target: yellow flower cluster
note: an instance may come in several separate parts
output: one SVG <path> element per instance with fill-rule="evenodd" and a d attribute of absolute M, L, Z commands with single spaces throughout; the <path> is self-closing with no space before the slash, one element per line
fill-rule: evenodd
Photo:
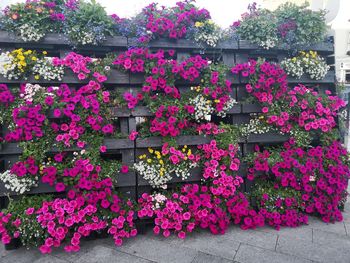
<path fill-rule="evenodd" d="M 165 173 L 167 169 L 167 167 L 165 166 L 169 165 L 169 160 L 167 159 L 167 155 L 169 154 L 165 154 L 157 150 L 155 150 L 149 147 L 148 150 L 150 156 L 148 156 L 145 154 L 139 156 L 138 158 L 141 160 L 146 160 L 144 161 L 151 165 L 154 164 L 159 164 L 160 166 L 160 176 L 163 176 Z M 192 153 L 191 149 L 186 150 L 188 149 L 187 145 L 185 145 L 181 150 L 184 154 L 185 152 L 187 156 L 190 156 Z M 185 157 L 185 160 L 189 159 L 187 158 L 189 157 Z"/>
<path fill-rule="evenodd" d="M 38 59 L 38 55 L 36 51 L 28 50 L 25 51 L 23 48 L 19 48 L 10 52 L 9 56 L 13 58 L 13 63 L 16 65 L 20 72 L 25 72 L 25 71 L 29 66 L 34 64 Z M 45 50 L 41 53 L 44 55 L 48 54 L 47 53 Z"/>
<path fill-rule="evenodd" d="M 199 28 L 200 27 L 204 27 L 206 23 L 207 24 L 211 25 L 215 23 L 211 20 L 207 20 L 204 22 L 198 22 L 200 21 L 195 22 L 195 27 Z"/>
<path fill-rule="evenodd" d="M 200 27 L 204 26 L 204 23 L 202 22 L 197 21 L 196 23 L 195 21 L 195 27 Z"/>
<path fill-rule="evenodd" d="M 310 57 L 311 58 L 316 58 L 318 55 L 316 51 L 313 51 L 311 50 L 307 52 L 303 51 L 299 52 L 300 56 L 308 58 Z"/>

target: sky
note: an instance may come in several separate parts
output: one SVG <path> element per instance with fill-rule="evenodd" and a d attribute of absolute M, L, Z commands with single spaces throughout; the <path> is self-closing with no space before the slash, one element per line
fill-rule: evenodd
<path fill-rule="evenodd" d="M 213 20 L 218 24 L 223 27 L 227 27 L 232 24 L 235 20 L 239 19 L 241 14 L 245 12 L 249 3 L 254 2 L 251 0 L 197 0 L 195 4 L 199 7 L 206 8 L 211 14 Z M 155 1 L 141 0 L 98 0 L 98 2 L 106 8 L 108 13 L 113 13 L 113 12 L 122 17 L 129 17 L 134 15 L 140 11 L 143 7 L 153 2 L 158 2 L 160 6 L 162 5 L 169 6 L 173 6 L 180 0 L 159 0 Z"/>
<path fill-rule="evenodd" d="M 196 0 L 196 6 L 208 9 L 211 14 L 213 20 L 219 25 L 223 27 L 227 27 L 240 18 L 240 15 L 246 11 L 249 3 L 254 2 L 253 0 Z M 129 17 L 134 15 L 141 11 L 143 7 L 153 2 L 158 2 L 160 6 L 162 5 L 169 6 L 173 6 L 180 0 L 97 0 L 100 4 L 106 8 L 107 13 L 111 14 L 116 13 L 120 17 Z M 0 9 L 7 5 L 18 2 L 23 2 L 23 0 L 0 0 Z M 262 0 L 255 0 L 258 4 Z"/>

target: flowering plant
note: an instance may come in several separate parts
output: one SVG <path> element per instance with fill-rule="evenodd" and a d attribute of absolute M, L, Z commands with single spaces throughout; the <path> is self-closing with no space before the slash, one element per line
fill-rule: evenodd
<path fill-rule="evenodd" d="M 189 29 L 194 26 L 196 22 L 203 22 L 210 17 L 209 12 L 205 9 L 199 9 L 193 5 L 192 1 L 190 0 L 189 1 L 177 2 L 176 6 L 168 8 L 158 8 L 157 4 L 153 3 L 142 9 L 144 10 L 133 19 L 138 26 L 136 32 L 136 37 L 138 37 L 140 42 L 145 42 L 158 37 L 168 37 L 171 39 L 176 39 L 185 38 Z"/>
<path fill-rule="evenodd" d="M 194 26 L 193 32 L 193 36 L 194 40 L 198 43 L 201 43 L 210 47 L 214 47 L 217 45 L 218 41 L 222 39 L 224 35 L 220 27 L 217 25 L 211 20 L 204 20 L 206 21 L 202 22 L 197 21 Z"/>
<path fill-rule="evenodd" d="M 24 50 L 21 48 L 10 52 L 8 51 L 0 54 L 0 64 L 1 62 L 0 72 L 3 76 L 11 80 L 12 79 L 26 78 L 31 70 L 38 60 L 38 55 L 41 59 L 43 54 L 37 54 L 37 51 L 28 50 Z"/>
<path fill-rule="evenodd" d="M 304 73 L 308 74 L 311 79 L 320 80 L 324 78 L 330 68 L 321 56 L 318 55 L 316 51 L 311 51 L 307 52 L 301 51 L 298 56 L 292 58 L 288 58 L 281 61 L 281 65 L 288 75 L 290 75 L 299 79 Z"/>
<path fill-rule="evenodd" d="M 58 32 L 62 21 L 66 20 L 62 10 L 63 0 L 55 0 L 51 1 L 47 0 L 42 1 L 30 0 L 23 3 L 19 3 L 8 6 L 4 10 L 4 15 L 2 21 L 4 29 L 15 34 L 21 39 L 26 42 L 37 41 L 41 40 L 48 32 Z"/>
<path fill-rule="evenodd" d="M 65 8 L 65 14 L 66 18 L 63 24 L 63 31 L 66 35 L 71 43 L 75 46 L 80 45 L 96 45 L 100 44 L 105 41 L 107 36 L 111 36 L 114 34 L 113 29 L 113 19 L 109 16 L 107 14 L 104 8 L 94 0 L 89 2 L 80 1 L 78 6 L 74 8 Z"/>
<path fill-rule="evenodd" d="M 196 166 L 200 156 L 192 154 L 191 148 L 187 150 L 187 144 L 181 149 L 178 150 L 174 147 L 170 147 L 166 142 L 162 147 L 161 151 L 153 150 L 152 148 L 148 148 L 148 152 L 152 155 L 147 157 L 146 154 L 139 156 L 140 161 L 134 164 L 135 170 L 140 173 L 143 178 L 149 182 L 152 187 L 165 189 L 167 187 L 167 183 L 172 179 L 172 174 L 179 177 L 183 180 L 187 179 L 190 175 L 190 170 Z"/>
<path fill-rule="evenodd" d="M 307 9 L 307 4 L 299 6 L 291 3 L 286 3 L 280 6 L 274 11 L 269 11 L 269 10 L 256 7 L 256 3 L 248 6 L 248 12 L 242 15 L 242 19 L 233 23 L 234 32 L 242 39 L 247 40 L 260 46 L 266 49 L 275 47 L 279 44 L 288 48 L 298 48 L 323 41 L 327 31 L 327 27 L 325 21 L 325 16 L 326 12 L 324 10 L 314 11 Z"/>
<path fill-rule="evenodd" d="M 285 150 L 275 152 L 266 150 L 261 153 L 257 153 L 253 165 L 249 170 L 248 178 L 258 177 L 261 171 L 265 177 L 269 174 L 276 183 L 277 188 L 281 187 L 284 188 L 288 187 L 300 192 L 304 205 L 306 213 L 319 213 L 325 222 L 342 221 L 342 216 L 339 207 L 346 192 L 348 179 L 350 175 L 348 153 L 336 140 L 329 145 L 313 147 L 306 150 L 300 147 L 294 146 L 294 140 L 291 140 L 284 145 Z"/>
<path fill-rule="evenodd" d="M 296 227 L 301 224 L 306 224 L 308 221 L 308 217 L 304 213 L 305 207 L 305 203 L 301 197 L 301 193 L 291 188 L 284 188 L 280 187 L 272 182 L 269 182 L 257 181 L 253 191 L 251 194 L 256 200 L 257 206 L 260 214 L 262 214 L 265 218 L 265 222 L 269 225 L 273 226 L 278 229 L 282 226 Z"/>
<path fill-rule="evenodd" d="M 248 6 L 248 12 L 242 15 L 242 20 L 234 22 L 232 26 L 235 33 L 242 39 L 247 40 L 260 46 L 266 49 L 272 48 L 276 46 L 278 42 L 278 39 L 276 29 L 276 20 L 274 15 L 271 11 L 264 9 L 259 9 L 256 7 L 256 3 Z"/>

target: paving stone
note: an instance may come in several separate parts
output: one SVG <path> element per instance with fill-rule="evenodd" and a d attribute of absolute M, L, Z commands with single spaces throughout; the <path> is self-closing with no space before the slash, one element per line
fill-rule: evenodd
<path fill-rule="evenodd" d="M 74 262 L 87 253 L 96 247 L 101 245 L 101 240 L 92 240 L 88 241 L 82 241 L 80 245 L 80 250 L 77 252 L 68 253 L 64 251 L 64 245 L 63 245 L 59 248 L 53 249 L 52 255 L 61 259 L 66 260 L 72 262 Z"/>
<path fill-rule="evenodd" d="M 350 237 L 323 231 L 314 229 L 313 234 L 313 242 L 318 244 L 325 245 L 330 245 L 333 247 L 337 247 L 340 249 L 350 249 Z"/>
<path fill-rule="evenodd" d="M 199 253 L 191 263 L 233 263 L 233 261 L 225 259 L 221 257 L 214 256 L 209 254 L 204 254 L 206 253 L 199 252 Z"/>
<path fill-rule="evenodd" d="M 228 238 L 235 241 L 255 246 L 274 250 L 276 245 L 278 231 L 274 230 L 273 232 L 267 232 L 252 230 L 243 230 L 236 226 L 230 228 L 224 236 Z"/>
<path fill-rule="evenodd" d="M 335 233 L 343 235 L 346 235 L 346 231 L 345 227 L 344 222 L 328 223 L 323 222 L 321 219 L 313 217 L 310 217 L 309 221 L 309 225 L 314 229 L 316 229 L 328 232 Z"/>
<path fill-rule="evenodd" d="M 235 258 L 235 261 L 237 261 L 241 263 L 310 263 L 313 261 L 311 261 L 293 256 L 279 253 L 269 250 L 248 245 L 242 244 L 239 249 Z"/>
<path fill-rule="evenodd" d="M 198 255 L 198 251 L 185 247 L 176 246 L 150 238 L 140 236 L 140 237 L 133 239 L 132 242 L 129 242 L 118 248 L 117 249 L 121 251 L 150 260 L 158 262 L 165 262 L 169 263 L 174 262 L 184 262 L 182 263 L 191 262 Z"/>
<path fill-rule="evenodd" d="M 184 240 L 182 245 L 189 248 L 213 255 L 225 258 L 231 260 L 233 259 L 235 255 L 240 243 L 238 241 L 228 238 L 226 234 L 224 235 L 214 235 L 210 233 L 206 232 L 202 230 L 202 232 L 198 233 L 194 233 Z"/>
<path fill-rule="evenodd" d="M 297 256 L 301 258 L 304 258 L 320 262 L 334 263 L 338 262 L 340 263 L 349 262 L 350 256 L 350 250 L 348 249 L 345 250 L 338 247 L 334 244 L 326 244 L 328 245 L 307 242 L 299 239 L 283 237 L 279 237 L 277 247 L 277 252 L 280 252 L 288 254 Z"/>
<path fill-rule="evenodd" d="M 40 258 L 32 262 L 35 263 L 68 263 L 68 261 L 61 259 L 58 258 L 53 256 L 47 255 L 40 255 Z"/>
<path fill-rule="evenodd" d="M 15 250 L 9 251 L 10 253 L 2 258 L 0 262 L 3 263 L 24 263 L 33 262 L 37 259 L 41 257 L 41 255 L 39 251 L 35 248 L 29 250 L 23 247 Z"/>
<path fill-rule="evenodd" d="M 82 263 L 94 263 L 107 262 L 128 263 L 132 262 L 135 263 L 144 263 L 151 262 L 151 261 L 138 257 L 116 250 L 107 247 L 101 246 L 95 246 L 92 250 L 84 254 L 77 260 L 73 262 Z"/>
<path fill-rule="evenodd" d="M 281 237 L 293 238 L 310 242 L 312 242 L 312 227 L 309 225 L 304 225 L 294 228 L 287 227 L 283 227 L 278 231 L 277 232 L 278 236 Z"/>

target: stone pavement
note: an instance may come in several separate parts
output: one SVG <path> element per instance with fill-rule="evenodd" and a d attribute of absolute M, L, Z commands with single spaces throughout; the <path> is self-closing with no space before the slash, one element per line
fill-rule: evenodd
<path fill-rule="evenodd" d="M 61 263 L 72 262 L 76 263 L 105 262 L 130 263 L 134 262 L 141 263 L 153 262 L 180 263 L 184 262 L 193 263 L 254 263 L 289 263 L 306 262 L 350 263 L 350 206 L 348 202 L 344 216 L 344 222 L 333 224 L 326 224 L 315 218 L 310 218 L 309 225 L 293 228 L 283 228 L 279 231 L 267 227 L 254 230 L 243 231 L 238 226 L 231 226 L 225 235 L 215 236 L 203 230 L 192 234 L 184 240 L 173 237 L 167 239 L 153 235 L 151 229 L 145 233 L 134 238 L 126 241 L 122 247 L 115 247 L 111 239 L 100 239 L 83 243 L 80 252 L 67 254 L 61 250 L 56 250 L 50 255 L 41 255 L 37 249 L 26 250 L 24 247 L 13 251 L 6 251 L 0 245 L 0 263 L 20 263 L 24 262 L 39 263 Z"/>

